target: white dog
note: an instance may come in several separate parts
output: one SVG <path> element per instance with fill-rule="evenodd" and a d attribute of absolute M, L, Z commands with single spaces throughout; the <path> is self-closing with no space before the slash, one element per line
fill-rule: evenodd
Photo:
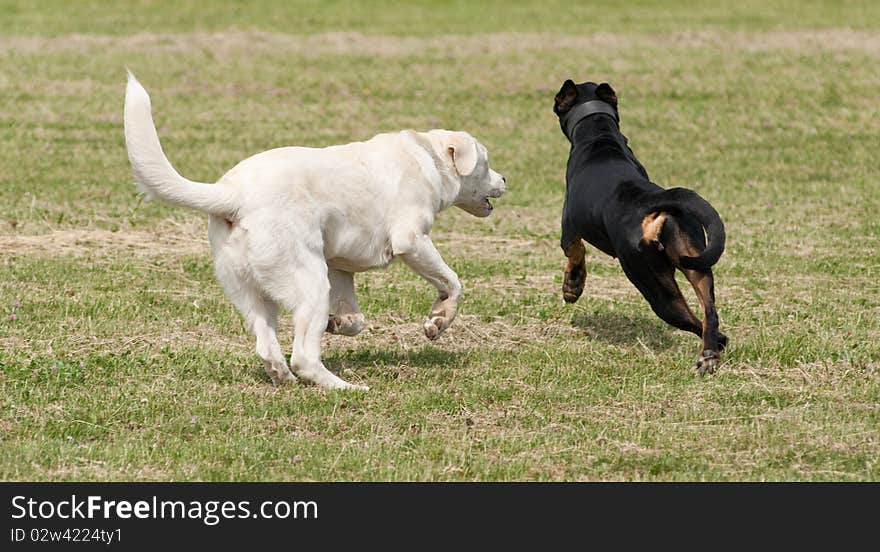
<path fill-rule="evenodd" d="M 353 273 L 386 266 L 397 257 L 433 285 L 439 294 L 423 327 L 428 339 L 438 338 L 454 320 L 462 288 L 456 273 L 447 266 L 428 237 L 437 213 L 453 204 L 480 218 L 492 214 L 491 199 L 505 192 L 505 177 L 489 168 L 486 148 L 467 133 L 442 130 L 380 134 L 367 141 L 322 148 L 288 147 L 269 150 L 243 160 L 213 185 L 186 180 L 174 169 L 162 151 L 152 116 L 149 95 L 129 72 L 124 111 L 126 145 L 136 181 L 146 196 L 209 213 L 209 238 L 218 279 L 256 337 L 256 350 L 275 384 L 300 378 L 327 388 L 369 389 L 348 383 L 327 370 L 321 362 L 321 338 L 324 331 L 353 336 L 366 326 L 355 295 Z M 295 335 L 289 369 L 276 335 L 278 305 L 293 311 Z"/>

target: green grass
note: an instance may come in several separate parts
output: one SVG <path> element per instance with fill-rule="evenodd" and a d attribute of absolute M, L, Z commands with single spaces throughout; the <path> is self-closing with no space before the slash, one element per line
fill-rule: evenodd
<path fill-rule="evenodd" d="M 600 3 L 598 9 L 558 2 L 361 3 L 345 10 L 333 2 L 176 3 L 0 2 L 0 304 L 0 479 L 20 480 L 877 480 L 880 475 L 880 197 L 878 183 L 880 4 L 873 2 L 741 2 L 719 6 L 683 1 Z M 359 297 L 370 324 L 362 336 L 325 338 L 325 363 L 347 379 L 372 386 L 367 394 L 333 393 L 306 386 L 271 387 L 242 322 L 214 280 L 202 215 L 137 199 L 124 150 L 121 116 L 126 65 L 148 87 L 164 148 L 181 174 L 210 182 L 245 156 L 277 145 L 328 145 L 405 127 L 467 129 L 488 145 L 494 167 L 508 177 L 508 190 L 491 218 L 480 221 L 454 209 L 442 214 L 432 236 L 467 288 L 459 318 L 439 342 L 427 343 L 419 328 L 434 293 L 402 265 L 358 276 Z M 697 339 L 662 324 L 611 259 L 590 249 L 586 293 L 574 306 L 561 303 L 562 254 L 557 244 L 567 146 L 549 106 L 563 79 L 610 81 L 620 96 L 623 131 L 655 182 L 696 189 L 720 210 L 728 230 L 728 249 L 714 272 L 722 326 L 732 341 L 718 375 L 700 379 L 691 367 L 700 347 Z M 283 344 L 290 351 L 290 320 L 283 318 Z"/>
<path fill-rule="evenodd" d="M 3 17 L 0 21 L 0 33 L 61 36 L 72 33 L 95 33 L 115 35 L 146 32 L 183 33 L 198 31 L 248 30 L 253 29 L 300 34 L 320 32 L 355 31 L 378 35 L 433 35 L 449 33 L 525 32 L 562 32 L 576 34 L 625 30 L 647 32 L 712 28 L 746 30 L 852 27 L 873 29 L 880 15 L 880 6 L 869 0 L 845 0 L 830 8 L 827 0 L 793 0 L 769 2 L 758 0 L 742 0 L 736 3 L 693 0 L 633 0 L 623 3 L 606 0 L 587 2 L 556 0 L 537 2 L 490 0 L 475 2 L 464 0 L 413 0 L 406 2 L 379 0 L 352 2 L 341 0 L 300 0 L 294 3 L 269 0 L 221 0 L 208 3 L 203 0 L 183 0 L 175 3 L 146 0 L 135 0 L 112 10 L 102 0 L 81 0 L 73 3 L 63 0 L 42 0 L 38 11 L 29 0 L 2 0 Z"/>

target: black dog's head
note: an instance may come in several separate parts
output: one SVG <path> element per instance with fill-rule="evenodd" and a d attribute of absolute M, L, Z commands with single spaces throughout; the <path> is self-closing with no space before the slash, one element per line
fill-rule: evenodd
<path fill-rule="evenodd" d="M 576 85 L 572 80 L 566 80 L 555 97 L 554 110 L 558 117 L 562 131 L 571 141 L 573 131 L 578 122 L 591 115 L 599 113 L 604 113 L 613 117 L 615 121 L 619 121 L 617 106 L 618 102 L 616 94 L 612 87 L 606 83 L 596 84 L 591 81 Z"/>
<path fill-rule="evenodd" d="M 569 79 L 564 82 L 560 90 L 555 97 L 554 107 L 553 109 L 557 116 L 562 117 L 574 106 L 593 100 L 599 100 L 608 104 L 617 111 L 618 100 L 615 92 L 611 86 L 607 83 L 598 84 L 591 82 L 587 82 L 576 85 L 573 81 Z"/>

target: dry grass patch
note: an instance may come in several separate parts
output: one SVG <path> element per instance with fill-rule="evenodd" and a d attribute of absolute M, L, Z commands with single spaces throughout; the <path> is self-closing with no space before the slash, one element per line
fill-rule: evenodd
<path fill-rule="evenodd" d="M 97 229 L 75 229 L 55 230 L 36 235 L 0 234 L 0 254 L 6 255 L 43 256 L 69 255 L 78 256 L 102 256 L 124 254 L 139 257 L 168 256 L 181 256 L 199 254 L 210 254 L 207 239 L 207 225 L 204 219 L 192 217 L 178 223 L 167 220 L 148 230 L 138 230 L 130 229 L 114 231 Z"/>
<path fill-rule="evenodd" d="M 268 54 L 288 54 L 308 59 L 329 56 L 364 56 L 390 58 L 406 57 L 423 54 L 456 57 L 515 55 L 547 50 L 564 51 L 619 51 L 623 49 L 663 50 L 668 49 L 732 49 L 753 52 L 788 50 L 800 53 L 858 51 L 874 55 L 880 54 L 880 31 L 844 29 L 837 29 L 744 32 L 740 31 L 693 31 L 647 34 L 609 31 L 582 35 L 551 33 L 518 33 L 502 32 L 471 35 L 443 35 L 426 37 L 369 35 L 357 32 L 336 32 L 301 35 L 254 31 L 199 32 L 167 34 L 142 33 L 128 36 L 115 36 L 70 34 L 56 37 L 10 36 L 0 37 L 0 52 L 34 55 L 74 53 L 84 54 L 105 52 L 109 49 L 177 54 L 186 54 L 200 50 L 220 57 L 248 52 L 253 55 Z"/>

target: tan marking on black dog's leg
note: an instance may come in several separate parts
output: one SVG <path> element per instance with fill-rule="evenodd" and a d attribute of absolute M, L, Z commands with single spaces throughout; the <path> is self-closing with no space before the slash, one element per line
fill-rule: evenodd
<path fill-rule="evenodd" d="M 713 274 L 710 270 L 703 271 L 695 270 L 682 270 L 693 287 L 701 304 L 704 316 L 702 326 L 702 335 L 703 345 L 701 353 L 697 361 L 696 367 L 700 374 L 714 373 L 720 360 L 720 352 L 727 341 L 727 337 L 719 333 L 718 328 L 719 322 L 715 306 Z"/>
<path fill-rule="evenodd" d="M 566 303 L 575 303 L 582 293 L 584 288 L 586 274 L 585 263 L 585 249 L 581 240 L 577 238 L 565 251 L 568 261 L 565 271 L 563 285 L 563 297 Z"/>
<path fill-rule="evenodd" d="M 653 244 L 662 252 L 664 247 L 660 240 L 660 233 L 668 215 L 664 212 L 654 212 L 645 217 L 642 221 L 643 242 L 647 244 Z"/>

